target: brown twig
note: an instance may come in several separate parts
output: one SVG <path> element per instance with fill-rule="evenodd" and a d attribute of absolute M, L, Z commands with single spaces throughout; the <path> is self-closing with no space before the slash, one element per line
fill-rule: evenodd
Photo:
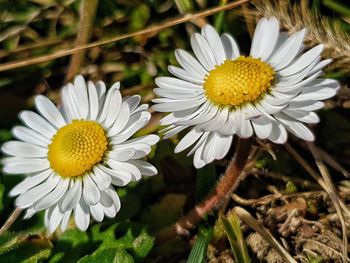
<path fill-rule="evenodd" d="M 203 217 L 221 204 L 237 186 L 244 167 L 247 161 L 251 148 L 251 144 L 249 140 L 244 140 L 240 139 L 234 157 L 228 166 L 225 173 L 220 180 L 217 185 L 214 191 L 203 201 L 197 205 L 187 214 L 179 219 L 175 224 L 164 230 L 159 233 L 156 238 L 158 243 L 163 243 L 169 240 L 177 235 L 188 235 L 188 230 L 193 229 L 196 225 Z"/>
<path fill-rule="evenodd" d="M 84 50 L 100 46 L 119 41 L 125 39 L 137 36 L 150 34 L 170 27 L 194 20 L 195 19 L 205 17 L 227 10 L 232 9 L 245 3 L 249 2 L 251 0 L 240 0 L 228 4 L 224 6 L 220 6 L 212 8 L 193 14 L 186 15 L 182 17 L 178 18 L 174 18 L 160 24 L 154 25 L 142 30 L 102 40 L 83 45 L 69 49 L 56 52 L 52 54 L 41 56 L 36 57 L 23 60 L 18 60 L 11 62 L 0 64 L 0 72 L 27 66 L 44 62 L 74 54 L 78 53 Z"/>
<path fill-rule="evenodd" d="M 90 38 L 98 4 L 98 0 L 85 0 L 81 2 L 80 18 L 79 21 L 78 32 L 75 43 L 75 46 L 79 46 L 84 44 L 88 42 Z M 81 52 L 74 54 L 71 58 L 69 67 L 66 76 L 66 82 L 71 81 L 78 72 L 81 66 L 82 62 L 85 52 L 81 50 Z"/>
<path fill-rule="evenodd" d="M 6 221 L 0 229 L 0 236 L 8 230 L 16 220 L 19 216 L 21 214 L 22 210 L 21 208 L 16 207 Z"/>

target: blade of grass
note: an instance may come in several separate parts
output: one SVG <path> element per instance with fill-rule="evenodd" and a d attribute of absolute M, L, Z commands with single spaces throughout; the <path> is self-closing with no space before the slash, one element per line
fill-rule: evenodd
<path fill-rule="evenodd" d="M 220 215 L 220 219 L 224 227 L 227 236 L 231 246 L 235 259 L 236 262 L 246 263 L 250 263 L 251 262 L 245 240 L 240 227 L 240 223 L 238 218 L 235 212 L 230 212 L 232 213 L 229 213 L 227 217 L 226 217 L 221 214 Z"/>
<path fill-rule="evenodd" d="M 288 262 L 293 263 L 297 263 L 297 262 L 285 249 L 274 237 L 271 233 L 252 216 L 249 212 L 244 209 L 240 207 L 236 207 L 232 209 L 237 215 L 240 219 L 252 228 L 264 238 L 270 245 L 273 248 Z"/>
<path fill-rule="evenodd" d="M 201 228 L 193 246 L 190 253 L 187 263 L 201 263 L 205 262 L 208 246 L 212 238 L 213 234 L 213 230 L 212 228 L 208 229 L 204 228 Z"/>

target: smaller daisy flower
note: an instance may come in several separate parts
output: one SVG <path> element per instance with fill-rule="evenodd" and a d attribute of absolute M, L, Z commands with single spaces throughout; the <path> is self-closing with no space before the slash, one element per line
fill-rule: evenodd
<path fill-rule="evenodd" d="M 192 34 L 191 45 L 195 56 L 181 49 L 175 51 L 176 58 L 181 67 L 169 66 L 168 71 L 176 77 L 157 77 L 156 82 L 158 88 L 153 90 L 160 98 L 154 99 L 154 109 L 161 112 L 171 112 L 161 120 L 161 125 L 169 125 L 165 130 L 164 138 L 168 138 L 186 129 L 191 128 L 176 147 L 174 152 L 179 152 L 191 147 L 189 155 L 194 154 L 194 166 L 200 168 L 214 160 L 223 158 L 229 150 L 234 136 L 248 138 L 254 135 L 261 139 L 267 139 L 278 144 L 284 144 L 287 139 L 287 131 L 304 140 L 309 141 L 314 140 L 314 135 L 304 123 L 311 124 L 319 122 L 319 117 L 314 111 L 322 108 L 324 104 L 319 100 L 325 100 L 335 95 L 339 85 L 335 80 L 319 78 L 322 73 L 322 68 L 329 64 L 331 60 L 321 60 L 320 55 L 323 49 L 323 44 L 319 45 L 303 53 L 303 41 L 306 31 L 304 29 L 289 36 L 284 32 L 279 32 L 279 21 L 275 18 L 262 18 L 258 23 L 253 37 L 250 56 L 241 55 L 237 44 L 233 37 L 228 34 L 219 35 L 212 26 L 207 25 L 202 28 L 201 33 Z"/>
<path fill-rule="evenodd" d="M 38 95 L 35 99 L 35 106 L 40 114 L 30 111 L 22 111 L 19 116 L 26 126 L 17 126 L 13 128 L 12 133 L 20 141 L 11 141 L 4 143 L 1 149 L 6 154 L 12 156 L 3 159 L 4 172 L 11 174 L 27 174 L 26 178 L 11 190 L 10 196 L 17 196 L 16 206 L 27 210 L 24 218 L 28 218 L 40 211 L 45 210 L 45 224 L 51 233 L 60 225 L 62 230 L 66 229 L 69 218 L 73 213 L 77 227 L 81 230 L 86 230 L 89 225 L 91 215 L 96 221 L 101 222 L 105 216 L 114 218 L 121 206 L 120 200 L 113 186 L 125 186 L 131 181 L 141 180 L 141 175 L 150 176 L 157 174 L 156 168 L 149 163 L 141 159 L 151 151 L 151 147 L 160 139 L 155 134 L 132 139 L 129 138 L 147 124 L 151 117 L 146 104 L 139 105 L 141 97 L 136 95 L 123 99 L 119 90 L 120 82 L 116 83 L 106 92 L 106 85 L 101 81 L 95 85 L 91 82 L 86 83 L 82 76 L 77 76 L 73 84 L 69 83 L 62 88 L 62 96 L 63 104 L 62 108 L 57 108 L 46 96 Z"/>

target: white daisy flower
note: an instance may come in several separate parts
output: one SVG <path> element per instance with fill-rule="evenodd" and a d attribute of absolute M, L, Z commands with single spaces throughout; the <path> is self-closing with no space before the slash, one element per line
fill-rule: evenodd
<path fill-rule="evenodd" d="M 101 81 L 95 85 L 91 82 L 86 83 L 82 76 L 77 76 L 73 84 L 67 84 L 62 90 L 63 106 L 59 109 L 45 96 L 40 95 L 35 98 L 35 106 L 40 114 L 29 111 L 22 111 L 19 116 L 26 126 L 19 126 L 12 128 L 13 135 L 21 141 L 8 141 L 1 148 L 3 152 L 11 156 L 3 159 L 4 172 L 12 174 L 27 174 L 26 178 L 11 190 L 10 196 L 18 196 L 16 200 L 16 206 L 27 210 L 25 218 L 29 218 L 38 211 L 45 210 L 45 224 L 51 233 L 61 224 L 61 229 L 65 231 L 70 215 L 74 214 L 76 225 L 81 230 L 86 230 L 90 221 L 90 213 L 96 221 L 101 222 L 105 216 L 113 218 L 119 210 L 121 205 L 118 195 L 112 185 L 124 186 L 130 182 L 139 180 L 142 175 L 149 176 L 157 174 L 156 168 L 149 163 L 139 159 L 144 157 L 150 152 L 151 148 L 160 138 L 155 135 L 148 135 L 133 139 L 129 138 L 148 123 L 151 116 L 147 111 L 148 105 L 144 104 L 139 106 L 140 96 L 132 96 L 123 100 L 119 89 L 120 83 L 115 83 L 106 94 L 106 85 Z"/>
<path fill-rule="evenodd" d="M 194 166 L 199 168 L 214 160 L 223 158 L 228 152 L 235 134 L 245 139 L 254 135 L 261 139 L 266 139 L 279 144 L 285 143 L 287 139 L 287 130 L 302 139 L 308 141 L 314 140 L 314 135 L 303 123 L 319 123 L 319 117 L 314 111 L 321 108 L 325 105 L 320 101 L 334 96 L 339 85 L 335 80 L 318 78 L 322 73 L 322 68 L 329 64 L 331 60 L 321 60 L 320 55 L 323 49 L 323 44 L 319 45 L 303 53 L 303 41 L 306 31 L 304 29 L 289 36 L 284 32 L 279 32 L 279 21 L 275 18 L 263 18 L 258 23 L 255 31 L 249 56 L 241 55 L 237 44 L 233 37 L 228 34 L 219 35 L 212 26 L 207 25 L 202 28 L 201 34 L 197 33 L 192 35 L 191 44 L 195 57 L 181 49 L 176 50 L 175 55 L 177 60 L 181 67 L 169 66 L 168 71 L 176 77 L 158 77 L 155 82 L 159 88 L 153 90 L 160 97 L 152 101 L 158 103 L 152 107 L 159 112 L 172 112 L 161 120 L 161 125 L 171 125 L 166 128 L 165 138 L 168 138 L 187 128 L 191 128 L 177 146 L 174 152 L 179 152 L 194 145 L 188 155 L 194 154 Z"/>

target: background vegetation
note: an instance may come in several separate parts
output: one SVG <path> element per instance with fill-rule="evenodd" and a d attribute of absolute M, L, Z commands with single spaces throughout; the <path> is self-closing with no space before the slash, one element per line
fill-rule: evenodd
<path fill-rule="evenodd" d="M 226 158 L 195 171 L 191 159 L 184 154 L 173 155 L 174 146 L 182 135 L 158 143 L 148 158 L 159 169 L 159 175 L 117 190 L 122 199 L 122 209 L 115 219 L 107 220 L 100 224 L 93 223 L 86 232 L 77 231 L 73 222 L 65 233 L 58 231 L 51 235 L 43 227 L 43 214 L 39 214 L 26 221 L 19 217 L 8 231 L 0 236 L 0 262 L 183 262 L 282 262 L 290 256 L 301 262 L 342 262 L 343 247 L 348 233 L 342 224 L 348 225 L 350 217 L 346 205 L 349 201 L 350 185 L 348 169 L 350 162 L 350 92 L 348 86 L 350 82 L 350 4 L 339 0 L 282 1 L 250 1 L 233 9 L 173 26 L 87 49 L 83 55 L 66 56 L 41 63 L 4 71 L 1 66 L 6 63 L 55 54 L 85 43 L 107 39 L 147 28 L 155 24 L 165 25 L 169 19 L 230 3 L 226 0 L 96 0 L 88 1 L 92 7 L 83 10 L 81 0 L 0 0 L 0 142 L 10 140 L 10 128 L 19 123 L 17 115 L 20 110 L 33 108 L 33 95 L 45 94 L 58 103 L 60 87 L 76 73 L 80 73 L 90 80 L 104 80 L 108 85 L 121 80 L 123 95 L 140 94 L 144 103 L 149 103 L 153 97 L 154 77 L 167 74 L 167 65 L 176 64 L 174 53 L 175 48 L 190 49 L 189 36 L 206 22 L 214 25 L 219 32 L 229 32 L 237 38 L 243 53 L 249 53 L 251 36 L 258 18 L 265 15 L 278 16 L 284 29 L 290 33 L 307 26 L 309 32 L 306 47 L 322 42 L 326 44 L 325 56 L 333 58 L 335 62 L 326 69 L 326 76 L 338 79 L 342 86 L 338 96 L 326 102 L 326 108 L 320 111 L 321 123 L 313 128 L 317 138 L 316 144 L 307 144 L 290 136 L 289 145 L 275 146 L 263 141 L 254 141 L 256 155 L 245 179 L 221 209 L 210 214 L 184 238 L 176 236 L 168 242 L 158 242 L 156 238 L 160 230 L 170 225 L 210 193 L 232 156 L 233 149 Z M 14 209 L 14 200 L 8 197 L 8 192 L 23 176 L 0 174 L 0 226 L 6 221 Z M 138 134 L 158 133 L 158 122 L 163 114 L 153 112 L 150 124 Z M 334 186 L 322 184 L 329 175 Z M 333 204 L 340 203 L 343 207 L 340 214 Z M 274 239 L 261 229 L 271 231 Z M 328 194 L 335 194 L 332 200 Z"/>

